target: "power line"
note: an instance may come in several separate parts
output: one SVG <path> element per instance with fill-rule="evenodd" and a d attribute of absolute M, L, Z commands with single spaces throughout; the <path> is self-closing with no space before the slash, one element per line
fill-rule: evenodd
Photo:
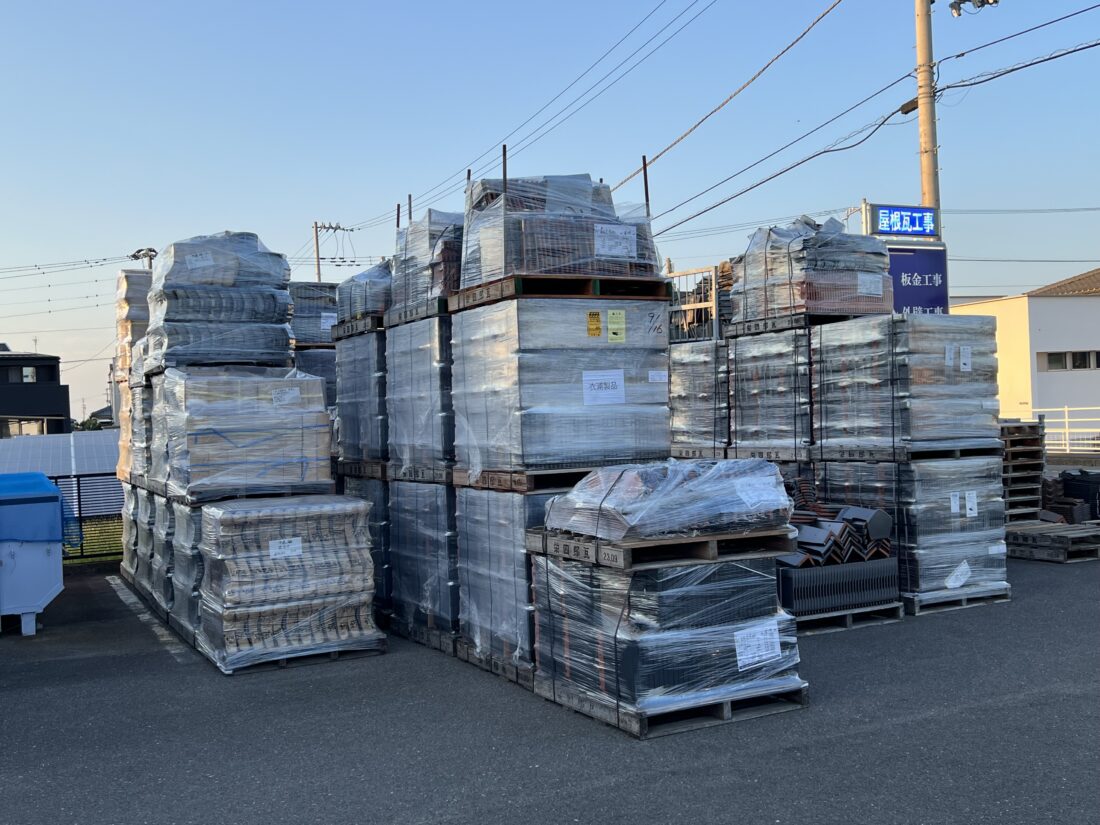
<path fill-rule="evenodd" d="M 827 8 L 805 29 L 801 33 L 738 88 L 730 94 L 719 104 L 701 118 L 671 143 L 648 159 L 646 163 L 647 167 L 651 166 L 669 151 L 689 136 L 707 120 L 722 109 L 760 77 L 775 63 L 796 45 L 831 12 L 844 0 L 834 0 L 831 5 Z M 640 166 L 614 186 L 611 191 L 616 191 L 625 184 L 643 171 Z"/>
<path fill-rule="evenodd" d="M 7 316 L 0 316 L 0 320 L 8 320 L 40 315 L 45 314 L 51 314 L 69 311 L 76 311 L 113 306 L 113 302 L 107 303 L 99 303 L 77 307 L 55 309 L 45 310 L 37 312 L 26 312 L 15 315 Z"/>
<path fill-rule="evenodd" d="M 129 260 L 129 256 L 107 256 L 97 258 L 79 259 L 68 261 L 40 264 L 18 265 L 12 265 L 0 266 L 0 272 L 6 272 L 26 270 L 33 270 L 37 271 L 49 269 L 56 267 L 67 267 L 77 265 L 101 265 L 107 262 L 112 262 L 125 260 Z"/>
<path fill-rule="evenodd" d="M 48 275 L 59 274 L 64 272 L 88 269 L 117 264 L 130 260 L 127 256 L 116 259 L 105 259 L 97 262 L 81 263 L 70 266 L 60 266 L 48 269 L 44 268 L 10 274 L 0 275 L 0 280 L 7 280 Z M 8 268 L 9 273 L 17 268 Z"/>
<path fill-rule="evenodd" d="M 1100 263 L 1100 259 L 1064 259 L 1042 258 L 1008 258 L 955 256 L 948 259 L 952 261 L 971 262 L 1023 263 L 1060 263 L 1093 264 Z"/>
<path fill-rule="evenodd" d="M 1041 29 L 1096 9 L 1100 8 L 1100 3 L 1093 5 L 1048 21 L 1014 33 L 946 57 L 936 62 L 937 66 L 951 59 L 957 59 L 992 46 L 1011 40 L 1015 38 Z"/>
<path fill-rule="evenodd" d="M 32 329 L 26 330 L 5 331 L 3 335 L 29 335 L 53 333 L 62 333 L 92 331 L 110 331 L 116 328 L 110 325 L 109 327 L 79 328 Z"/>
<path fill-rule="evenodd" d="M 1074 213 L 1095 212 L 1100 211 L 1100 206 L 1095 207 L 1038 208 L 996 209 L 942 209 L 941 214 L 962 215 L 991 215 L 1014 214 L 1041 214 Z"/>
<path fill-rule="evenodd" d="M 1100 40 L 1080 44 L 1075 47 L 1059 50 L 1048 55 L 1001 69 L 983 73 L 954 83 L 948 84 L 937 89 L 937 94 L 956 88 L 967 88 L 980 85 L 1030 67 L 1042 64 L 1083 51 L 1100 46 Z"/>

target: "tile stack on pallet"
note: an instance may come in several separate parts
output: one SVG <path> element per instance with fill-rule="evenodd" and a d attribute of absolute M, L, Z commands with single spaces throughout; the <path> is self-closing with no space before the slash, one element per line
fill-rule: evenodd
<path fill-rule="evenodd" d="M 302 372 L 325 379 L 325 403 L 329 409 L 336 406 L 336 357 L 331 330 L 337 322 L 337 284 L 314 282 L 290 282 L 289 287 L 291 306 L 291 326 L 294 366 Z"/>
<path fill-rule="evenodd" d="M 365 503 L 332 496 L 330 421 L 325 404 L 323 380 L 290 368 L 288 268 L 284 257 L 270 252 L 250 233 L 225 233 L 172 244 L 156 260 L 150 292 L 151 324 L 147 340 L 133 351 L 146 380 L 139 391 L 152 397 L 148 459 L 130 481 L 138 487 L 133 572 L 124 561 L 122 570 L 157 613 L 226 672 L 261 662 L 339 650 L 382 650 L 385 639 L 373 626 L 369 608 L 373 590 Z M 232 517 L 248 526 L 235 534 L 226 524 Z"/>
<path fill-rule="evenodd" d="M 386 335 L 382 318 L 391 305 L 392 270 L 390 261 L 383 262 L 340 283 L 337 291 L 338 315 L 334 330 L 337 378 L 338 469 L 345 493 L 371 502 L 369 521 L 375 584 L 375 611 L 381 620 L 390 616 L 392 596 L 392 573 L 389 548 L 389 485 L 387 481 L 387 462 L 389 455 L 386 397 Z"/>
<path fill-rule="evenodd" d="M 451 482 L 454 453 L 454 419 L 451 398 L 451 318 L 447 312 L 447 296 L 455 284 L 454 246 L 461 243 L 462 215 L 429 210 L 421 220 L 398 230 L 394 260 L 391 305 L 385 314 L 385 396 L 387 425 L 389 497 L 389 546 L 392 583 L 390 630 L 411 639 L 453 654 L 458 619 L 457 542 L 455 522 L 455 492 Z"/>
<path fill-rule="evenodd" d="M 1006 506 L 1006 521 L 1011 522 L 1037 520 L 1043 507 L 1043 475 L 1045 467 L 1045 429 L 1043 421 L 1029 422 L 1002 419 L 1000 425 L 1000 436 L 1004 446 L 1004 455 L 1002 469 L 1003 493 Z"/>
<path fill-rule="evenodd" d="M 724 458 L 729 444 L 730 425 L 729 418 L 729 369 L 727 343 L 723 341 L 708 340 L 670 344 L 669 363 L 669 397 L 672 456 L 683 458 Z"/>
<path fill-rule="evenodd" d="M 777 605 L 774 558 L 794 548 L 788 521 L 790 503 L 775 466 L 761 460 L 669 462 L 657 464 L 610 467 L 592 472 L 567 494 L 554 498 L 548 509 L 546 529 L 529 531 L 536 632 L 536 693 L 641 738 L 799 707 L 806 703 L 806 684 L 796 673 L 799 659 L 794 619 Z"/>
<path fill-rule="evenodd" d="M 646 217 L 617 215 L 608 186 L 581 175 L 474 181 L 468 190 L 460 291 L 452 297 L 453 403 L 455 416 L 457 564 L 460 638 L 456 652 L 466 660 L 530 687 L 532 683 L 532 634 L 529 562 L 524 549 L 525 530 L 543 524 L 545 506 L 553 490 L 567 488 L 594 466 L 666 457 L 669 452 L 667 286 L 661 277 Z"/>

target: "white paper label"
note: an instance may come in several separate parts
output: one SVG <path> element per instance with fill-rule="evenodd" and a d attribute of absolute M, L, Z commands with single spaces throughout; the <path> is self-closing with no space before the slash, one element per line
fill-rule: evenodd
<path fill-rule="evenodd" d="M 609 258 L 637 258 L 637 230 L 633 225 L 611 224 L 594 224 L 594 244 L 596 257 Z"/>
<path fill-rule="evenodd" d="M 616 370 L 598 370 L 582 372 L 583 405 L 600 405 L 625 404 L 625 379 L 623 369 Z"/>
<path fill-rule="evenodd" d="M 668 370 L 648 370 L 648 383 L 668 383 Z"/>
<path fill-rule="evenodd" d="M 189 270 L 204 267 L 211 267 L 215 264 L 210 250 L 191 254 L 185 256 L 185 261 Z"/>
<path fill-rule="evenodd" d="M 337 317 L 336 313 L 322 313 L 320 317 L 320 324 L 322 331 L 327 332 L 337 323 Z"/>
<path fill-rule="evenodd" d="M 1006 555 L 1007 551 L 1005 543 L 1002 542 L 988 546 L 988 555 Z"/>
<path fill-rule="evenodd" d="M 949 344 L 945 346 L 945 367 L 954 367 L 954 345 Z"/>
<path fill-rule="evenodd" d="M 977 500 L 977 496 L 976 491 L 966 491 L 965 495 L 966 511 L 966 517 L 974 517 L 978 515 Z"/>
<path fill-rule="evenodd" d="M 968 346 L 960 346 L 959 365 L 960 372 L 972 372 L 972 347 Z"/>
<path fill-rule="evenodd" d="M 961 587 L 970 577 L 971 573 L 971 569 L 967 561 L 963 560 L 945 580 L 945 584 L 948 589 L 955 589 Z"/>
<path fill-rule="evenodd" d="M 952 514 L 958 514 L 960 511 L 960 494 L 957 492 L 950 492 L 950 510 Z"/>
<path fill-rule="evenodd" d="M 883 279 L 881 275 L 860 272 L 858 275 L 857 294 L 880 297 L 883 295 Z"/>
<path fill-rule="evenodd" d="M 765 505 L 772 504 L 779 505 L 776 485 L 757 478 L 734 479 L 733 485 L 736 491 L 750 510 L 755 510 Z"/>
<path fill-rule="evenodd" d="M 273 402 L 275 406 L 284 406 L 295 403 L 301 402 L 301 395 L 300 388 L 296 386 L 291 387 L 283 387 L 274 389 L 271 394 Z"/>
<path fill-rule="evenodd" d="M 782 658 L 777 620 L 774 619 L 755 627 L 735 632 L 734 637 L 738 670 L 742 671 Z"/>
<path fill-rule="evenodd" d="M 300 537 L 292 537 L 294 538 L 274 539 L 269 541 L 269 554 L 270 558 L 282 558 L 298 556 L 302 556 L 302 541 Z"/>

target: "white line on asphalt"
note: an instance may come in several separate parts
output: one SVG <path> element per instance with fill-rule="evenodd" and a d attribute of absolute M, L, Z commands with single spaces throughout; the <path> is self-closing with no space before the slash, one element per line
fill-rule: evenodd
<path fill-rule="evenodd" d="M 106 576 L 106 579 L 119 598 L 136 614 L 140 621 L 151 629 L 160 642 L 173 657 L 181 663 L 192 661 L 189 652 L 163 624 L 151 614 L 148 610 L 117 576 Z"/>

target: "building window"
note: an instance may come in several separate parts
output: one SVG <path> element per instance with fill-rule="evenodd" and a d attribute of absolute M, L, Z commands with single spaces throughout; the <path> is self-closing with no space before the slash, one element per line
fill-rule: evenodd
<path fill-rule="evenodd" d="M 22 368 L 22 383 L 36 383 L 36 368 L 32 366 L 26 366 Z"/>
<path fill-rule="evenodd" d="M 1056 353 L 1045 353 L 1046 370 L 1063 370 L 1067 369 L 1066 353 L 1062 352 Z"/>
<path fill-rule="evenodd" d="M 1090 356 L 1092 354 L 1088 351 L 1077 351 L 1070 353 L 1072 369 L 1089 369 L 1091 365 L 1090 362 Z"/>

